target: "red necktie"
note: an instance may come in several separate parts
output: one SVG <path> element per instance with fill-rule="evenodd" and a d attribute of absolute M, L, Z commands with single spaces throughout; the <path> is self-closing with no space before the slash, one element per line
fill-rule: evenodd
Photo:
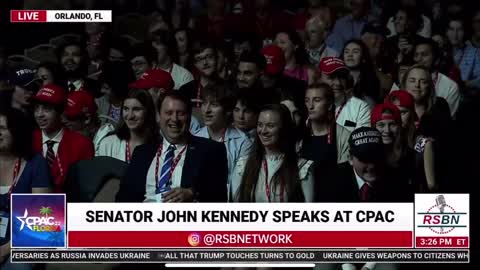
<path fill-rule="evenodd" d="M 366 183 L 364 183 L 360 190 L 360 200 L 364 202 L 369 201 L 371 187 Z"/>

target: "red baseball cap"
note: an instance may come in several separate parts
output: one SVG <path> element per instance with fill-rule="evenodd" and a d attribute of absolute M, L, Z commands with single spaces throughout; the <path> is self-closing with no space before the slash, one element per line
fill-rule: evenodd
<path fill-rule="evenodd" d="M 266 73 L 270 75 L 276 75 L 282 73 L 286 64 L 286 62 L 283 50 L 279 47 L 275 45 L 271 44 L 273 45 L 268 45 L 264 47 L 261 51 L 261 52 L 264 56 L 266 60 L 266 62 L 265 73 Z"/>
<path fill-rule="evenodd" d="M 381 120 L 385 120 L 389 119 L 393 120 L 401 125 L 402 121 L 401 119 L 401 115 L 399 109 L 394 105 L 390 103 L 383 103 L 375 106 L 371 112 L 371 127 L 375 127 L 376 123 Z M 384 112 L 387 111 L 389 112 Z"/>
<path fill-rule="evenodd" d="M 38 91 L 36 95 L 33 99 L 36 101 L 53 105 L 65 105 L 66 99 L 66 93 L 65 89 L 60 86 L 53 84 L 48 84 L 46 85 L 45 85 Z"/>
<path fill-rule="evenodd" d="M 393 103 L 397 101 L 399 102 L 398 106 L 406 107 L 407 108 L 411 110 L 414 110 L 414 99 L 413 97 L 408 91 L 404 90 L 396 90 L 398 91 L 393 91 L 386 97 L 386 101 Z"/>
<path fill-rule="evenodd" d="M 67 100 L 66 109 L 65 107 L 64 115 L 69 118 L 75 118 L 87 114 L 95 114 L 97 111 L 97 106 L 93 97 L 91 94 L 84 90 L 73 92 L 68 95 Z"/>
<path fill-rule="evenodd" d="M 149 69 L 142 74 L 141 78 L 134 82 L 129 85 L 130 88 L 137 89 L 142 89 L 159 88 L 164 89 L 167 91 L 173 90 L 174 85 L 174 81 L 169 73 L 160 69 Z"/>
<path fill-rule="evenodd" d="M 328 75 L 338 71 L 344 71 L 348 72 L 349 71 L 344 62 L 342 59 L 335 57 L 326 57 L 322 58 L 319 64 L 319 66 L 320 72 L 324 73 Z"/>

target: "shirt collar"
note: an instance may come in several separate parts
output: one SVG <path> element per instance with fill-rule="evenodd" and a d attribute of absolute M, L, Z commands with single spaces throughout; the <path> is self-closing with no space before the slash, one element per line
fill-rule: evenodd
<path fill-rule="evenodd" d="M 359 189 L 361 189 L 364 184 L 367 183 L 367 185 L 371 186 L 370 185 L 370 184 L 364 181 L 357 173 L 354 167 L 353 169 L 355 176 L 357 184 Z"/>
<path fill-rule="evenodd" d="M 60 143 L 63 137 L 64 133 L 64 129 L 63 128 L 52 138 L 48 137 L 44 131 L 42 131 L 42 144 L 44 144 L 48 141 L 53 141 L 57 143 Z"/>
<path fill-rule="evenodd" d="M 68 81 L 69 86 L 71 84 L 73 84 L 74 85 L 76 90 L 80 89 L 83 85 L 83 80 L 81 79 L 77 79 L 79 80 L 72 81 Z"/>
<path fill-rule="evenodd" d="M 165 150 L 172 145 L 176 146 L 175 147 L 175 151 L 177 151 L 181 149 L 186 145 L 184 144 L 173 144 L 169 142 L 166 138 L 164 138 L 162 144 L 163 142 L 163 149 L 165 149 Z"/>

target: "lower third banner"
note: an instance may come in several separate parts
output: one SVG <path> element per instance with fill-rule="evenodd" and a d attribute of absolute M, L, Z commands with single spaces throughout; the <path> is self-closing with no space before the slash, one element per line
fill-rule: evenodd
<path fill-rule="evenodd" d="M 469 263 L 469 250 L 463 250 L 390 250 L 320 250 L 316 249 L 308 250 L 277 249 L 273 250 L 218 250 L 214 249 L 202 250 L 123 250 L 116 249 L 110 250 L 27 250 L 13 249 L 11 255 L 12 262 L 25 263 L 46 263 L 50 262 L 75 263 L 184 263 L 190 262 L 213 263 L 312 263 L 335 262 L 341 263 L 346 262 L 380 262 L 403 263 L 407 262 L 426 263 L 442 262 Z"/>

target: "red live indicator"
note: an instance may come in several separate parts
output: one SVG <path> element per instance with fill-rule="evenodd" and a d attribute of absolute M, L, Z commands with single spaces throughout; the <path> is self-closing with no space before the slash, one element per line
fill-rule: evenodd
<path fill-rule="evenodd" d="M 46 22 L 47 20 L 47 11 L 45 10 L 11 10 L 10 17 L 11 15 L 11 22 L 18 23 L 42 22 Z"/>

